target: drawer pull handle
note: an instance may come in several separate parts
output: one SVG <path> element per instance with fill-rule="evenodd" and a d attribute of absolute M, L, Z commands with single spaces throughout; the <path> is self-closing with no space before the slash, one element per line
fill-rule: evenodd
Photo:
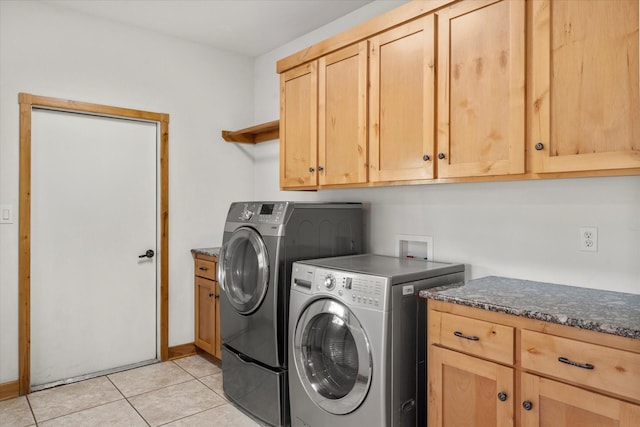
<path fill-rule="evenodd" d="M 203 271 L 207 271 L 209 269 L 206 267 L 199 267 L 199 270 Z"/>
<path fill-rule="evenodd" d="M 565 357 L 559 357 L 558 360 L 559 362 L 570 365 L 578 367 L 585 369 L 592 370 L 594 369 L 594 365 L 587 363 L 580 363 L 572 361 Z"/>
<path fill-rule="evenodd" d="M 503 392 L 501 392 L 497 394 L 499 400 L 503 402 L 507 400 L 507 394 Z"/>
<path fill-rule="evenodd" d="M 470 336 L 464 335 L 462 332 L 456 331 L 455 330 L 454 335 L 457 337 L 463 338 L 472 341 L 479 341 L 479 337 L 475 336 Z"/>

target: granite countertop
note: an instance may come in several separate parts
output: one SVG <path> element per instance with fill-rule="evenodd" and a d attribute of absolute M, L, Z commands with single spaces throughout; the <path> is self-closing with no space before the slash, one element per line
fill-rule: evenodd
<path fill-rule="evenodd" d="M 636 339 L 640 339 L 640 295 L 607 291 L 494 276 L 482 278 L 420 291 L 420 297 L 437 300 L 564 325 Z"/>
<path fill-rule="evenodd" d="M 210 248 L 201 248 L 191 249 L 191 253 L 195 255 L 196 254 L 206 255 L 209 256 L 215 256 L 215 257 L 219 256 L 220 248 L 221 247 L 212 247 Z"/>

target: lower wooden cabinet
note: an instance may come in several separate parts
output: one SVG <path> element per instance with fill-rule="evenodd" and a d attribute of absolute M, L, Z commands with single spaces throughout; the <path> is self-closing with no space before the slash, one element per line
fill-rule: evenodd
<path fill-rule="evenodd" d="M 219 312 L 219 286 L 216 275 L 217 259 L 218 258 L 200 254 L 195 254 L 195 345 L 215 357 L 221 359 L 221 346 Z"/>
<path fill-rule="evenodd" d="M 623 401 L 542 377 L 526 373 L 521 373 L 521 397 L 523 402 L 519 409 L 521 414 L 521 426 L 526 427 L 544 427 L 567 426 L 594 427 L 628 427 L 640 425 L 640 406 Z"/>
<path fill-rule="evenodd" d="M 429 389 L 439 391 L 430 393 L 428 415 L 428 426 L 472 426 L 481 427 L 514 425 L 514 391 L 513 369 L 502 365 L 432 345 L 429 355 Z"/>
<path fill-rule="evenodd" d="M 640 426 L 640 341 L 556 324 L 433 300 L 429 300 L 428 325 L 428 427 L 454 426 L 591 427 L 616 427 Z"/>

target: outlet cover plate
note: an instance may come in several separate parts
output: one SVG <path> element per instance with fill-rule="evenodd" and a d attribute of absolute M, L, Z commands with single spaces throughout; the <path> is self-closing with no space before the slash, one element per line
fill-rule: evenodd
<path fill-rule="evenodd" d="M 597 252 L 598 242 L 598 238 L 597 227 L 579 227 L 579 250 L 587 252 Z"/>

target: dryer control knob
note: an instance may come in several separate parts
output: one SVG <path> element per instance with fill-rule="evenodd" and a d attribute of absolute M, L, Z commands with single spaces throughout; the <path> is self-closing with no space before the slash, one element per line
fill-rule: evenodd
<path fill-rule="evenodd" d="M 250 210 L 246 208 L 241 212 L 241 216 L 240 219 L 245 220 L 247 221 L 251 219 L 253 215 L 253 212 Z"/>
<path fill-rule="evenodd" d="M 333 275 L 329 274 L 325 277 L 324 284 L 327 290 L 332 290 L 335 286 L 336 283 L 335 278 Z"/>

